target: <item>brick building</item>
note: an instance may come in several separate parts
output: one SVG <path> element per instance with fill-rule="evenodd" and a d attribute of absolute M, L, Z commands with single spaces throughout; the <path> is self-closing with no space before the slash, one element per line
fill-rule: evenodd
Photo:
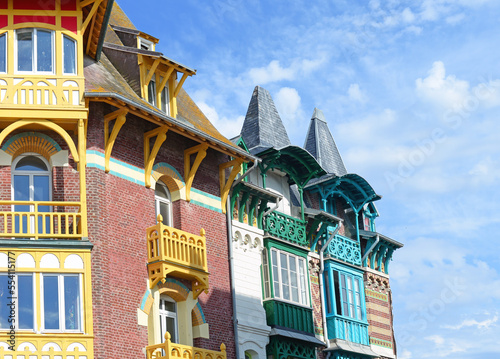
<path fill-rule="evenodd" d="M 336 358 L 395 357 L 388 264 L 399 243 L 376 232 L 374 222 L 378 214 L 373 202 L 380 198 L 360 175 L 348 174 L 320 111 L 315 111 L 304 148 L 291 145 L 269 93 L 258 86 L 254 92 L 240 137 L 231 142 L 219 133 L 182 88 L 197 72 L 156 51 L 157 38 L 138 30 L 113 0 L 0 0 L 0 358 L 60 359 L 125 358 L 309 358 L 332 355 Z"/>

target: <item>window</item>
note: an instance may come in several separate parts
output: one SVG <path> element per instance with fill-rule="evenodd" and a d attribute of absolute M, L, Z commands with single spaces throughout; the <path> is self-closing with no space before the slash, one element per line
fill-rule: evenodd
<path fill-rule="evenodd" d="M 168 115 L 170 115 L 170 101 L 169 96 L 168 85 L 167 83 L 161 92 L 161 110 L 167 114 Z"/>
<path fill-rule="evenodd" d="M 20 156 L 13 162 L 12 179 L 12 196 L 14 201 L 50 201 L 51 196 L 50 175 L 49 167 L 45 160 L 41 156 L 31 155 Z M 50 233 L 50 219 L 47 215 L 44 222 L 42 216 L 38 216 L 36 223 L 35 222 L 35 216 L 22 215 L 16 216 L 15 225 L 15 233 L 35 233 L 35 224 L 38 228 L 38 233 Z M 35 212 L 35 205 L 14 205 L 14 212 Z M 51 212 L 50 205 L 38 205 L 37 212 Z"/>
<path fill-rule="evenodd" d="M 365 320 L 365 316 L 363 307 L 362 294 L 363 286 L 361 277 L 356 276 L 335 270 L 331 271 L 328 275 L 328 269 L 325 273 L 325 286 L 327 301 L 327 312 L 330 314 L 335 314 L 340 315 L 358 320 Z M 335 296 L 335 313 L 332 307 L 333 305 L 332 296 Z M 333 286 L 334 292 L 331 291 L 331 281 L 333 281 Z"/>
<path fill-rule="evenodd" d="M 271 251 L 271 260 L 270 260 L 272 279 L 272 284 L 274 292 L 274 298 L 278 298 L 305 305 L 309 305 L 308 294 L 308 287 L 305 258 L 300 257 L 289 253 L 272 248 Z M 267 260 L 263 265 L 268 266 Z M 270 293 L 267 289 L 264 293 Z M 263 278 L 266 282 L 266 277 Z"/>
<path fill-rule="evenodd" d="M 143 38 L 139 38 L 140 49 L 150 51 L 154 51 L 154 46 L 153 42 L 150 41 Z"/>
<path fill-rule="evenodd" d="M 0 329 L 10 329 L 10 325 L 14 325 L 15 329 L 20 330 L 32 330 L 35 328 L 34 319 L 34 285 L 33 274 L 26 274 L 10 275 L 4 273 L 0 275 Z M 12 313 L 9 303 L 11 303 L 11 297 L 14 297 L 15 308 Z"/>
<path fill-rule="evenodd" d="M 163 224 L 170 226 L 171 224 L 170 194 L 168 188 L 162 182 L 158 181 L 155 187 L 155 195 L 156 215 L 161 214 L 163 218 Z"/>
<path fill-rule="evenodd" d="M 165 342 L 165 335 L 168 330 L 171 336 L 171 342 L 178 343 L 177 320 L 177 304 L 171 297 L 161 295 L 160 298 L 159 307 L 160 325 L 161 343 Z"/>
<path fill-rule="evenodd" d="M 7 71 L 7 37 L 6 33 L 0 35 L 0 72 L 4 72 L 3 73 Z"/>
<path fill-rule="evenodd" d="M 65 275 L 57 274 L 44 274 L 42 277 L 42 321 L 44 330 L 57 331 L 82 331 L 82 309 L 80 282 L 80 278 L 78 274 Z"/>
<path fill-rule="evenodd" d="M 54 44 L 53 31 L 38 29 L 22 29 L 16 31 L 16 51 L 17 71 L 22 72 L 28 72 L 53 73 L 54 63 Z"/>
<path fill-rule="evenodd" d="M 154 79 L 155 78 L 152 78 L 148 85 L 148 101 L 151 105 L 156 106 L 157 101 L 156 96 L 156 83 Z"/>
<path fill-rule="evenodd" d="M 63 35 L 63 70 L 64 74 L 76 74 L 76 41 L 71 38 L 67 36 Z"/>

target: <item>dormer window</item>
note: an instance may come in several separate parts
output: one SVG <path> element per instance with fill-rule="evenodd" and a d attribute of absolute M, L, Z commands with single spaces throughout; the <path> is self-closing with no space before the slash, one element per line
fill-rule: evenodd
<path fill-rule="evenodd" d="M 156 86 L 155 75 L 151 80 L 148 85 L 148 99 L 149 103 L 164 112 L 168 115 L 170 115 L 170 108 L 169 103 L 170 101 L 169 96 L 168 85 L 164 86 L 162 90 L 159 95 L 159 99 L 157 96 L 157 88 Z M 163 78 L 160 76 L 160 82 L 163 82 Z"/>
<path fill-rule="evenodd" d="M 154 43 L 151 41 L 145 39 L 141 37 L 139 39 L 140 49 L 150 51 L 154 51 Z"/>
<path fill-rule="evenodd" d="M 7 43 L 6 38 L 7 37 L 6 33 L 0 35 L 0 73 L 5 73 L 6 71 L 7 58 L 7 54 L 6 43 Z"/>
<path fill-rule="evenodd" d="M 148 87 L 148 100 L 151 105 L 156 106 L 156 83 L 154 79 L 154 78 L 149 82 Z"/>
<path fill-rule="evenodd" d="M 54 40 L 53 31 L 38 29 L 22 29 L 16 31 L 16 50 L 17 72 L 53 73 L 54 65 Z"/>

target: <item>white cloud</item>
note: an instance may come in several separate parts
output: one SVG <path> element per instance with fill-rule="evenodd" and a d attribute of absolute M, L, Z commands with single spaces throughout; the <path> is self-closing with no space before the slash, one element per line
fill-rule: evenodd
<path fill-rule="evenodd" d="M 444 338 L 442 336 L 438 335 L 432 335 L 434 336 L 429 336 L 424 338 L 424 339 L 432 342 L 437 345 L 443 345 L 445 342 Z"/>
<path fill-rule="evenodd" d="M 411 9 L 407 7 L 408 8 L 405 8 L 401 14 L 403 21 L 407 23 L 411 23 L 415 21 L 415 16 Z"/>
<path fill-rule="evenodd" d="M 251 81 L 255 84 L 262 85 L 269 83 L 274 82 L 285 80 L 293 80 L 296 74 L 296 70 L 291 67 L 285 68 L 281 66 L 279 60 L 272 60 L 266 67 L 254 68 L 250 69 L 248 73 Z"/>
<path fill-rule="evenodd" d="M 447 325 L 441 326 L 444 328 L 455 330 L 459 330 L 463 328 L 470 327 L 475 327 L 478 329 L 484 329 L 484 328 L 488 329 L 498 321 L 498 316 L 494 316 L 493 318 L 484 320 L 482 321 L 478 321 L 474 319 L 468 319 L 461 322 L 460 324 L 456 325 Z"/>
<path fill-rule="evenodd" d="M 355 83 L 356 84 L 351 84 L 347 92 L 350 99 L 357 102 L 365 102 L 366 99 L 365 96 L 360 89 L 359 84 Z"/>
<path fill-rule="evenodd" d="M 401 353 L 398 356 L 399 359 L 412 359 L 412 354 L 409 350 L 405 349 L 403 349 Z"/>
<path fill-rule="evenodd" d="M 236 136 L 240 133 L 244 120 L 244 116 L 239 116 L 235 118 L 228 118 L 224 117 L 220 118 L 217 110 L 206 103 L 201 101 L 196 103 L 201 110 L 221 134 L 228 138 L 232 138 Z"/>
<path fill-rule="evenodd" d="M 293 121 L 297 118 L 298 112 L 300 108 L 301 103 L 301 99 L 296 89 L 295 88 L 283 87 L 273 96 L 275 104 L 279 113 L 283 120 L 289 120 Z"/>

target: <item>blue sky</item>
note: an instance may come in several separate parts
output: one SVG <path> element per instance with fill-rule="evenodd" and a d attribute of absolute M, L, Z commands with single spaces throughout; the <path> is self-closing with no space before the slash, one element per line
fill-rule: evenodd
<path fill-rule="evenodd" d="M 348 170 L 366 178 L 383 198 L 377 205 L 381 216 L 378 220 L 378 231 L 404 243 L 405 247 L 395 253 L 391 268 L 395 323 L 399 358 L 499 359 L 500 355 L 500 267 L 499 244 L 500 116 L 500 2 L 492 0 L 354 1 L 256 1 L 252 0 L 176 1 L 143 1 L 144 10 L 139 9 L 135 0 L 119 0 L 120 4 L 139 29 L 161 39 L 158 47 L 165 55 L 198 70 L 197 75 L 187 80 L 184 86 L 221 132 L 230 137 L 238 135 L 254 86 L 260 85 L 271 92 L 293 144 L 302 145 L 314 106 L 323 110 Z"/>

